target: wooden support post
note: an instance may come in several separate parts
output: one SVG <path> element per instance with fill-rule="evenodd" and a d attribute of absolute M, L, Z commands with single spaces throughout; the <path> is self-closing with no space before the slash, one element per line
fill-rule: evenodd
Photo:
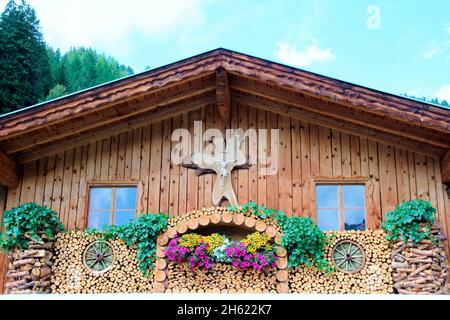
<path fill-rule="evenodd" d="M 450 150 L 448 150 L 444 157 L 441 160 L 441 166 L 442 182 L 445 184 L 450 184 Z"/>
<path fill-rule="evenodd" d="M 20 176 L 19 169 L 20 167 L 8 156 L 4 152 L 0 151 L 0 185 L 6 186 L 10 188 L 14 188 L 18 186 L 19 182 L 19 174 Z"/>
<path fill-rule="evenodd" d="M 230 115 L 230 95 L 227 74 L 224 68 L 219 68 L 216 72 L 216 86 L 217 108 L 218 112 L 221 119 L 224 123 L 228 123 Z"/>
<path fill-rule="evenodd" d="M 4 285 L 5 275 L 7 267 L 7 258 L 6 254 L 2 252 L 1 254 L 0 252 L 0 294 L 3 294 L 4 292 Z"/>

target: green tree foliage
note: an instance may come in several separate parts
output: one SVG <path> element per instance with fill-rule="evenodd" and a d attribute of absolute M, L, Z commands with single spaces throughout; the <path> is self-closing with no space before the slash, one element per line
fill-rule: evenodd
<path fill-rule="evenodd" d="M 66 86 L 63 85 L 58 83 L 50 90 L 45 100 L 51 100 L 65 95 L 69 93 L 68 92 Z"/>
<path fill-rule="evenodd" d="M 98 54 L 94 49 L 81 47 L 79 48 L 73 48 L 61 57 L 57 71 L 61 80 L 56 82 L 67 87 L 68 93 L 72 93 L 78 91 L 107 82 L 133 74 L 133 68 L 119 64 L 114 58 L 102 54 Z M 56 51 L 54 55 L 58 55 Z"/>
<path fill-rule="evenodd" d="M 0 17 L 0 113 L 6 113 L 35 103 L 46 96 L 50 88 L 50 66 L 45 43 L 40 28 L 39 21 L 33 8 L 24 1 L 18 4 L 11 0 L 7 4 L 5 10 Z"/>
<path fill-rule="evenodd" d="M 67 87 L 67 83 L 65 67 L 61 60 L 62 59 L 61 54 L 59 49 L 55 50 L 52 49 L 54 48 L 48 47 L 47 52 L 49 59 L 51 71 L 51 86 L 52 88 L 58 84 Z"/>
<path fill-rule="evenodd" d="M 114 58 L 101 54 L 90 48 L 79 47 L 81 48 L 72 48 L 62 56 L 58 48 L 56 51 L 51 48 L 46 49 L 49 58 L 51 71 L 50 79 L 51 83 L 51 89 L 43 100 L 47 101 L 53 99 L 107 82 L 133 74 L 133 70 L 131 67 L 119 64 Z"/>
<path fill-rule="evenodd" d="M 413 95 L 403 94 L 405 97 L 414 99 L 429 103 L 430 103 L 443 106 L 443 107 L 450 108 L 450 103 L 445 100 L 440 100 L 436 97 L 431 99 L 426 98 L 425 96 L 421 97 L 417 97 Z"/>
<path fill-rule="evenodd" d="M 12 111 L 78 91 L 133 74 L 133 68 L 119 64 L 114 58 L 101 54 L 90 48 L 73 48 L 63 55 L 59 49 L 55 50 L 45 43 L 38 18 L 34 9 L 24 1 L 18 4 L 10 0 L 0 18 L 0 114 Z"/>

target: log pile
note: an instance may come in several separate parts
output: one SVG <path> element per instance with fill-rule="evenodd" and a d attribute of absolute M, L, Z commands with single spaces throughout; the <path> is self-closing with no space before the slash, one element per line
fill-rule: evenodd
<path fill-rule="evenodd" d="M 168 279 L 168 287 L 164 292 L 175 293 L 268 293 L 277 293 L 277 277 L 275 269 L 269 269 L 265 271 L 260 271 L 253 269 L 244 270 L 235 268 L 231 265 L 218 263 L 210 269 L 197 269 L 191 271 L 187 263 L 177 263 L 169 262 L 167 275 Z"/>
<path fill-rule="evenodd" d="M 360 244 L 364 251 L 366 259 L 364 267 L 358 272 L 354 273 L 345 273 L 336 269 L 333 273 L 328 274 L 319 270 L 315 267 L 303 266 L 290 270 L 289 284 L 290 292 L 295 293 L 370 293 L 385 294 L 393 292 L 393 285 L 390 253 L 391 255 L 391 249 L 389 243 L 385 238 L 385 233 L 381 230 L 372 231 L 368 230 L 364 231 L 329 232 L 326 234 L 333 237 L 326 248 L 325 255 L 331 263 L 332 248 L 340 241 L 346 239 L 352 240 Z"/>
<path fill-rule="evenodd" d="M 400 241 L 395 244 L 392 254 L 392 266 L 394 270 L 394 288 L 401 294 L 445 294 L 448 278 L 447 263 L 445 255 L 444 242 L 446 240 L 445 236 L 441 230 L 436 227 L 431 230 L 432 239 L 425 239 L 414 245 L 411 241 L 407 242 Z"/>
<path fill-rule="evenodd" d="M 5 284 L 5 294 L 30 294 L 49 293 L 51 292 L 50 288 L 51 268 L 53 264 L 53 251 L 52 253 L 53 242 L 40 242 L 30 241 L 28 244 L 28 249 L 21 250 L 16 249 L 8 254 L 9 263 L 6 275 L 7 280 Z"/>
<path fill-rule="evenodd" d="M 53 273 L 51 288 L 52 293 L 129 293 L 152 292 L 153 276 L 146 277 L 142 275 L 138 268 L 138 262 L 136 259 L 136 249 L 133 247 L 128 247 L 121 239 L 107 240 L 113 247 L 115 257 L 112 265 L 110 269 L 103 273 L 94 273 L 83 264 L 83 255 L 86 247 L 100 237 L 79 231 L 72 231 L 64 234 L 58 234 L 55 244 L 55 262 L 52 269 Z"/>

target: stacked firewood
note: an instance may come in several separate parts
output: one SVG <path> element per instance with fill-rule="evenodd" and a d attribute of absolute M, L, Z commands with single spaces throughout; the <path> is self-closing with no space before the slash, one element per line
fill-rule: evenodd
<path fill-rule="evenodd" d="M 104 272 L 99 273 L 91 270 L 87 267 L 83 261 L 83 256 L 85 251 L 88 246 L 99 238 L 99 236 L 86 233 L 79 231 L 73 231 L 63 234 L 58 234 L 55 244 L 55 263 L 52 269 L 53 273 L 51 289 L 53 293 L 127 293 L 152 292 L 153 275 L 147 277 L 143 276 L 138 268 L 138 262 L 136 259 L 136 249 L 133 247 L 129 247 L 120 239 L 107 240 L 114 250 L 114 259 L 111 268 Z"/>
<path fill-rule="evenodd" d="M 371 230 L 361 231 L 329 232 L 326 234 L 332 237 L 330 243 L 326 246 L 325 255 L 334 268 L 334 272 L 328 273 L 318 270 L 317 268 L 303 265 L 297 268 L 291 269 L 289 280 L 290 292 L 295 293 L 370 293 L 386 294 L 393 292 L 393 287 L 391 260 L 390 255 L 391 251 L 389 243 L 385 238 L 385 233 L 381 230 L 372 231 Z M 353 273 L 345 273 L 336 269 L 332 263 L 332 250 L 335 245 L 341 241 L 346 239 L 351 240 L 357 243 L 363 248 L 365 257 L 365 262 L 361 270 Z"/>
<path fill-rule="evenodd" d="M 392 266 L 394 270 L 394 288 L 401 294 L 444 294 L 447 286 L 448 276 L 447 265 L 444 248 L 445 235 L 438 227 L 432 229 L 430 239 L 425 239 L 414 245 L 411 241 L 406 242 L 400 241 L 394 247 L 392 254 Z"/>
<path fill-rule="evenodd" d="M 195 270 L 190 270 L 187 263 L 177 263 L 169 262 L 167 276 L 168 283 L 168 287 L 165 292 L 180 293 L 241 293 L 277 293 L 277 278 L 275 269 L 269 269 L 265 271 L 260 271 L 253 269 L 238 269 L 231 265 L 218 263 L 208 270 L 196 268 Z"/>
<path fill-rule="evenodd" d="M 8 270 L 6 274 L 7 280 L 5 286 L 5 294 L 22 294 L 45 293 L 51 293 L 50 289 L 51 268 L 53 264 L 53 251 L 52 253 L 53 242 L 30 241 L 28 244 L 28 249 L 16 249 L 8 254 L 9 262 Z"/>

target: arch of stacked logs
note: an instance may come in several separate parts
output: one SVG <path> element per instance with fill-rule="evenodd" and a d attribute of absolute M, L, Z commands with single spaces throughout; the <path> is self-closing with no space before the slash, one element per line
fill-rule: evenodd
<path fill-rule="evenodd" d="M 165 247 L 170 240 L 176 237 L 205 227 L 216 226 L 221 226 L 243 228 L 252 231 L 264 232 L 275 242 L 276 254 L 278 257 L 276 271 L 276 292 L 281 293 L 285 293 L 289 292 L 289 281 L 287 251 L 281 245 L 281 230 L 277 223 L 271 218 L 263 219 L 249 213 L 232 212 L 223 207 L 213 207 L 211 208 L 204 208 L 201 210 L 191 212 L 183 216 L 169 220 L 169 227 L 167 231 L 159 236 L 157 240 L 157 259 L 155 263 L 153 291 L 159 293 L 172 291 L 168 284 L 169 280 L 168 274 L 169 270 L 169 263 L 164 253 Z M 211 288 L 211 292 L 223 293 L 230 292 L 226 288 Z M 247 292 L 252 292 L 253 288 L 242 288 Z M 183 288 L 182 292 L 188 292 L 188 288 Z M 193 288 L 193 291 L 197 292 L 199 291 Z"/>

